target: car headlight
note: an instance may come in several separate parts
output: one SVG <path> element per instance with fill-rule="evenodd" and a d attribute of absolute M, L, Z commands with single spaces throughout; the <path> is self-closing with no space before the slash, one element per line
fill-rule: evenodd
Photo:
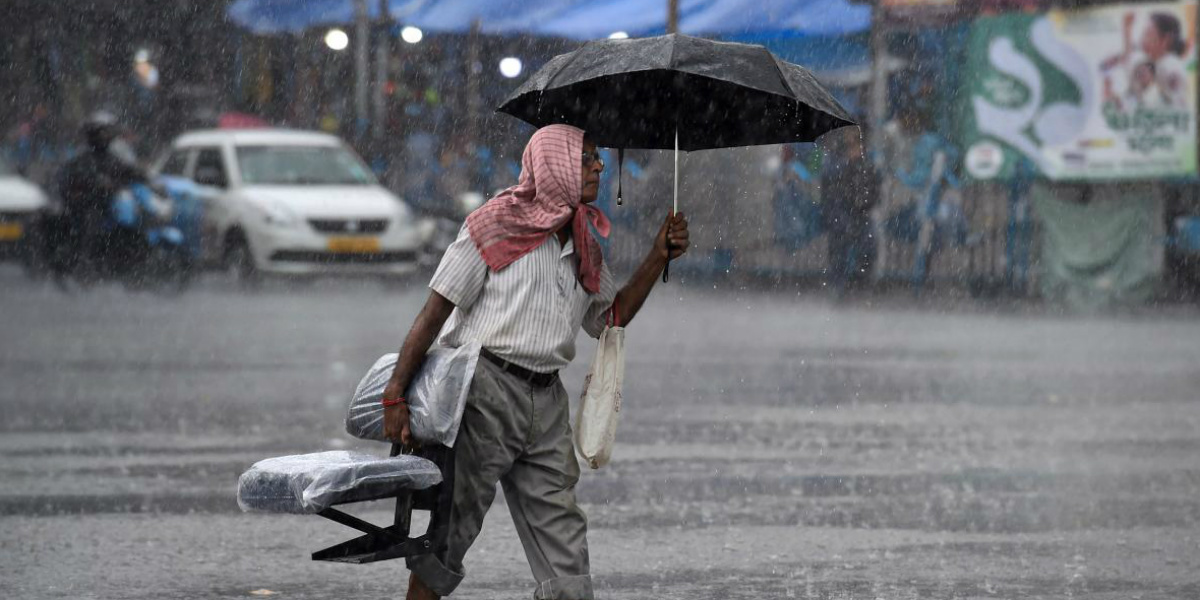
<path fill-rule="evenodd" d="M 281 228 L 290 228 L 294 227 L 299 223 L 299 219 L 295 213 L 287 207 L 281 204 L 274 203 L 260 206 L 264 222 L 268 225 Z"/>

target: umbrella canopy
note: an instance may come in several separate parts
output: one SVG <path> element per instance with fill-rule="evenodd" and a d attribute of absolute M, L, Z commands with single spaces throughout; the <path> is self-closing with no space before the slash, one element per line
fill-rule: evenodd
<path fill-rule="evenodd" d="M 855 124 L 848 112 L 802 67 L 778 59 L 762 46 L 722 42 L 674 34 L 650 38 L 592 41 L 573 52 L 557 56 L 527 80 L 497 109 L 539 127 L 559 123 L 580 127 L 600 147 L 676 150 L 673 213 L 678 211 L 678 151 L 811 141 L 832 129 Z M 618 205 L 622 200 L 618 185 Z"/>
<path fill-rule="evenodd" d="M 777 58 L 762 46 L 722 42 L 675 34 L 650 38 L 592 41 L 573 52 L 557 56 L 533 75 L 498 108 L 502 111 L 539 127 L 560 122 L 584 129 L 597 145 L 618 148 L 698 150 L 742 146 L 812 141 L 832 129 L 855 124 L 852 118 L 808 70 Z"/>

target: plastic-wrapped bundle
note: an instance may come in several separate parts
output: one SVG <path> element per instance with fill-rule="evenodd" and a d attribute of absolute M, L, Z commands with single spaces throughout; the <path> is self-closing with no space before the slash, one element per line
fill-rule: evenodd
<path fill-rule="evenodd" d="M 265 459 L 256 463 L 238 479 L 238 503 L 242 510 L 279 513 L 312 514 L 336 504 L 382 498 L 393 495 L 402 490 L 420 490 L 441 483 L 441 474 L 435 464 L 421 457 L 406 455 L 385 458 L 357 452 L 329 451 Z"/>
<path fill-rule="evenodd" d="M 420 370 L 414 378 L 405 395 L 410 414 L 410 428 L 415 439 L 423 443 L 438 443 L 451 448 L 454 444 L 481 349 L 481 344 L 474 342 L 455 348 L 436 346 L 428 352 Z M 394 369 L 398 355 L 394 353 L 383 356 L 375 363 L 360 382 L 353 396 L 346 420 L 346 431 L 357 438 L 387 442 L 383 430 L 384 409 L 380 403 L 385 389 Z"/>

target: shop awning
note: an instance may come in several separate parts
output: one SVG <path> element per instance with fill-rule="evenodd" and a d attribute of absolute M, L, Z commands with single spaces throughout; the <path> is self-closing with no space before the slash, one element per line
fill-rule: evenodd
<path fill-rule="evenodd" d="M 389 15 L 400 23 L 438 32 L 466 32 L 477 20 L 483 33 L 498 35 L 540 35 L 579 39 L 592 39 L 623 31 L 634 36 L 656 35 L 666 32 L 666 0 L 543 0 L 539 2 L 524 0 L 388 0 Z M 853 4 L 848 0 L 679 0 L 679 29 L 681 33 L 727 37 L 838 35 L 866 31 L 870 24 L 870 7 Z M 296 32 L 312 27 L 352 23 L 354 16 L 354 0 L 236 0 L 227 11 L 231 21 L 253 32 L 262 34 Z M 378 1 L 368 0 L 371 18 L 377 17 Z"/>

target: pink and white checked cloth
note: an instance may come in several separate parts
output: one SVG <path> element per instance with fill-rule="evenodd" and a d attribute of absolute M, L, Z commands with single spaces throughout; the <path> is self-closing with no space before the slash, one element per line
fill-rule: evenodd
<path fill-rule="evenodd" d="M 500 271 L 527 253 L 538 247 L 571 219 L 573 236 L 580 283 L 591 295 L 599 291 L 603 259 L 601 248 L 589 229 L 590 223 L 602 237 L 608 237 L 611 223 L 600 210 L 589 204 L 581 204 L 583 131 L 569 125 L 550 125 L 540 129 L 532 136 L 523 153 L 522 168 L 518 183 L 497 195 L 467 217 L 468 230 L 486 264 L 494 271 Z"/>

